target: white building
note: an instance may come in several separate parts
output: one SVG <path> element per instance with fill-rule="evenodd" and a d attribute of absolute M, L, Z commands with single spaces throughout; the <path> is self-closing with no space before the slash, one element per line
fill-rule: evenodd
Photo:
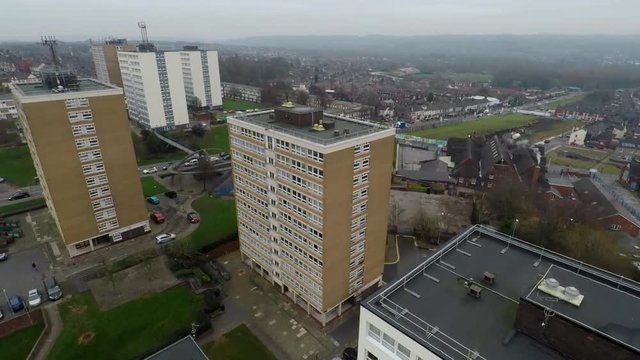
<path fill-rule="evenodd" d="M 187 125 L 189 121 L 187 106 L 196 97 L 200 100 L 201 106 L 212 108 L 222 106 L 222 100 L 219 76 L 218 57 L 216 51 L 173 51 L 171 52 L 118 52 L 118 56 L 127 103 L 131 120 L 146 128 L 170 128 Z"/>
<path fill-rule="evenodd" d="M 577 129 L 579 130 L 574 130 L 570 135 L 568 142 L 568 144 L 573 145 L 583 146 L 584 144 L 587 133 L 587 131 L 583 129 Z"/>

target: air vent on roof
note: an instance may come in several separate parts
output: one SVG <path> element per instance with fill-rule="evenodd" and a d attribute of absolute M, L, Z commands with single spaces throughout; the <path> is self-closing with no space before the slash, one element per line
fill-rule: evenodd
<path fill-rule="evenodd" d="M 482 296 L 481 295 L 482 288 L 474 284 L 471 284 L 469 287 L 468 291 L 468 295 L 478 299 Z"/>
<path fill-rule="evenodd" d="M 483 277 L 483 281 L 489 284 L 494 284 L 495 280 L 495 275 L 492 273 L 488 272 L 484 272 Z"/>
<path fill-rule="evenodd" d="M 343 132 L 344 134 L 348 134 L 350 133 L 350 129 L 349 128 L 345 128 L 344 130 L 343 128 Z"/>
<path fill-rule="evenodd" d="M 544 280 L 545 285 L 549 287 L 550 288 L 554 288 L 554 289 L 558 287 L 559 286 L 559 282 L 556 279 L 552 278 L 548 278 Z"/>
<path fill-rule="evenodd" d="M 571 298 L 575 298 L 579 296 L 580 296 L 580 291 L 576 288 L 572 286 L 569 286 L 564 289 L 564 294 Z"/>
<path fill-rule="evenodd" d="M 569 303 L 579 308 L 584 297 L 576 288 L 571 286 L 565 287 L 560 286 L 557 280 L 552 278 L 547 278 L 540 282 L 536 289 L 547 294 Z"/>
<path fill-rule="evenodd" d="M 340 136 L 340 131 L 336 129 L 335 131 L 334 129 L 333 135 L 337 137 L 338 136 Z"/>

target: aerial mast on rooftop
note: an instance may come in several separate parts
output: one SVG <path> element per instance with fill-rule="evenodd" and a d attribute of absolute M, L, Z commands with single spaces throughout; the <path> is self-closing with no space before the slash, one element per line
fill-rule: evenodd
<path fill-rule="evenodd" d="M 55 48 L 57 45 L 57 41 L 54 36 L 48 35 L 50 36 L 42 36 L 41 39 L 42 45 L 45 46 L 49 47 L 53 63 L 54 66 L 59 67 L 60 63 L 56 54 L 56 52 Z"/>

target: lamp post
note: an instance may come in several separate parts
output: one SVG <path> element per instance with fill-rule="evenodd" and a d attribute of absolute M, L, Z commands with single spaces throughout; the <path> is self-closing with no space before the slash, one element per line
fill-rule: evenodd
<path fill-rule="evenodd" d="M 511 235 L 512 239 L 515 235 L 516 228 L 518 223 L 519 223 L 519 219 L 516 218 L 514 224 L 512 232 L 512 237 Z"/>
<path fill-rule="evenodd" d="M 440 222 L 438 222 L 438 236 L 437 245 L 440 245 L 440 241 L 441 231 L 442 230 L 440 224 Z M 443 211 L 441 212 L 442 220 L 444 221 L 445 212 Z"/>
<path fill-rule="evenodd" d="M 509 249 L 510 245 L 511 242 L 514 237 L 516 228 L 518 223 L 519 223 L 519 219 L 516 218 L 513 226 L 512 233 L 511 237 L 508 239 L 506 247 L 500 251 L 501 254 L 505 254 Z"/>
<path fill-rule="evenodd" d="M 10 306 L 8 297 L 6 291 L 7 290 L 3 288 L 3 291 L 5 299 L 10 308 L 13 314 L 13 308 Z"/>

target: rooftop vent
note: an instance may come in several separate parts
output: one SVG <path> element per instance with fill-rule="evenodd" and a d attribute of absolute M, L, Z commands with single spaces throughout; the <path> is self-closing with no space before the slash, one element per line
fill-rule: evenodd
<path fill-rule="evenodd" d="M 580 291 L 576 288 L 572 286 L 569 286 L 564 289 L 564 294 L 571 298 L 575 298 L 579 296 L 580 296 Z"/>
<path fill-rule="evenodd" d="M 550 288 L 558 288 L 559 284 L 559 283 L 556 279 L 552 278 L 548 278 L 544 280 L 545 285 Z"/>
<path fill-rule="evenodd" d="M 494 284 L 495 280 L 495 274 L 488 272 L 484 272 L 483 277 L 483 281 L 489 284 Z"/>
<path fill-rule="evenodd" d="M 481 295 L 482 288 L 474 284 L 472 284 L 471 286 L 470 284 L 468 291 L 468 295 L 478 299 L 482 296 Z"/>
<path fill-rule="evenodd" d="M 340 136 L 340 131 L 336 129 L 335 131 L 334 129 L 333 135 L 337 137 Z"/>
<path fill-rule="evenodd" d="M 572 286 L 564 287 L 560 286 L 557 280 L 553 278 L 547 278 L 540 282 L 536 289 L 571 304 L 577 307 L 579 307 L 584 298 L 584 294 L 583 296 L 578 289 Z"/>
<path fill-rule="evenodd" d="M 344 130 L 343 128 L 343 133 L 346 134 L 350 134 L 350 130 L 349 128 L 345 128 Z"/>

